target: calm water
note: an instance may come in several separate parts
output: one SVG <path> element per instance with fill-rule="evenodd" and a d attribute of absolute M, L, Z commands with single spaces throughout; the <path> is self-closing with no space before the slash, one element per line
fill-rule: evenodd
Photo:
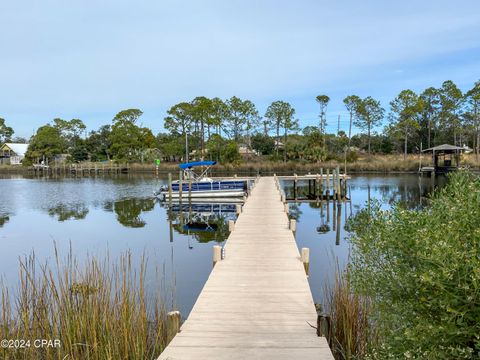
<path fill-rule="evenodd" d="M 297 229 L 296 240 L 299 248 L 306 247 L 310 248 L 310 270 L 309 281 L 315 302 L 323 303 L 323 294 L 326 284 L 331 284 L 334 278 L 337 261 L 340 268 L 344 267 L 348 261 L 350 252 L 350 245 L 348 241 L 349 234 L 345 229 L 345 223 L 348 218 L 355 215 L 362 208 L 367 205 L 369 200 L 377 199 L 384 209 L 389 209 L 393 203 L 400 202 L 408 208 L 419 208 L 427 205 L 429 196 L 435 187 L 444 185 L 446 180 L 443 176 L 433 179 L 411 174 L 380 176 L 376 175 L 368 176 L 354 176 L 348 181 L 350 202 L 342 203 L 336 205 L 332 202 L 319 205 L 315 203 L 298 203 L 290 202 L 290 216 L 297 219 Z M 284 184 L 287 195 L 293 193 L 289 183 Z M 308 182 L 303 190 L 308 192 Z"/>
<path fill-rule="evenodd" d="M 137 265 L 143 253 L 147 255 L 149 263 L 147 285 L 150 290 L 162 288 L 168 299 L 174 302 L 185 316 L 190 311 L 212 268 L 212 246 L 223 242 L 228 236 L 227 221 L 235 218 L 234 205 L 201 204 L 181 209 L 177 206 L 170 210 L 152 197 L 153 191 L 166 182 L 166 179 L 146 176 L 125 175 L 116 177 L 74 178 L 29 178 L 21 176 L 8 176 L 0 179 L 0 274 L 8 284 L 16 284 L 18 280 L 18 262 L 20 257 L 28 256 L 34 250 L 38 262 L 52 261 L 55 245 L 62 257 L 68 255 L 69 249 L 80 259 L 92 255 L 114 259 L 127 251 L 131 251 Z M 297 239 L 299 248 L 310 247 L 311 259 L 309 282 L 316 302 L 321 302 L 324 283 L 333 276 L 336 258 L 341 265 L 348 261 L 349 247 L 344 228 L 345 220 L 357 212 L 371 199 L 378 199 L 387 208 L 395 201 L 402 201 L 410 207 L 417 207 L 426 201 L 424 197 L 433 187 L 432 180 L 424 178 L 421 182 L 417 175 L 400 175 L 395 176 L 356 176 L 349 182 L 352 201 L 333 208 L 333 204 L 320 206 L 312 203 L 290 204 L 291 216 L 298 218 Z"/>

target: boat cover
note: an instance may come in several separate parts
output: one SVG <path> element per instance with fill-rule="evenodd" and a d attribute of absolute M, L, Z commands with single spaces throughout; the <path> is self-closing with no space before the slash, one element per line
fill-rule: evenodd
<path fill-rule="evenodd" d="M 216 161 L 200 161 L 196 162 L 192 162 L 180 164 L 179 167 L 184 170 L 187 169 L 189 169 L 193 167 L 202 166 L 212 166 L 216 164 Z"/>

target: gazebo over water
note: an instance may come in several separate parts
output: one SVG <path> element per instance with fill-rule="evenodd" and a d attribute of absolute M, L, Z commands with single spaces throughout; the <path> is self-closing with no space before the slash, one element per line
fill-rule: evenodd
<path fill-rule="evenodd" d="M 423 150 L 424 153 L 432 153 L 432 166 L 424 166 L 420 168 L 420 173 L 430 173 L 437 174 L 446 173 L 457 170 L 460 164 L 460 154 L 466 150 L 464 147 L 460 147 L 448 144 L 443 144 L 438 146 L 433 147 Z"/>

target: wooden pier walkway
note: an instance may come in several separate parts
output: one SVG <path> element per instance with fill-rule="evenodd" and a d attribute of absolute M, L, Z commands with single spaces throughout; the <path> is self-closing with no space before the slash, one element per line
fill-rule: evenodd
<path fill-rule="evenodd" d="M 160 356 L 158 360 L 193 359 L 334 359 L 325 338 L 316 336 L 316 330 L 311 326 L 316 326 L 317 316 L 311 292 L 294 236 L 288 225 L 289 221 L 273 177 L 262 177 L 258 181 L 247 201 L 225 245 L 225 258 L 217 262 L 208 279 L 188 318 L 182 326 L 180 331 Z"/>

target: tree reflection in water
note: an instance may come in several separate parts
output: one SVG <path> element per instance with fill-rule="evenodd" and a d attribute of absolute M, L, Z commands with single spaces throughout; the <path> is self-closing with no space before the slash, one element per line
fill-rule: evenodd
<path fill-rule="evenodd" d="M 153 198 L 139 199 L 141 198 L 132 198 L 128 199 L 123 199 L 118 201 L 112 202 L 108 202 L 104 204 L 104 209 L 107 211 L 114 211 L 117 217 L 118 222 L 124 226 L 134 228 L 139 228 L 143 227 L 147 224 L 141 217 L 142 212 L 148 212 L 154 209 L 156 200 Z"/>
<path fill-rule="evenodd" d="M 56 217 L 59 222 L 63 222 L 69 220 L 80 220 L 85 219 L 89 211 L 85 204 L 60 204 L 56 206 L 48 209 L 48 214 L 52 217 Z"/>
<path fill-rule="evenodd" d="M 9 214 L 0 214 L 0 227 L 3 227 L 10 219 L 10 218 Z"/>

